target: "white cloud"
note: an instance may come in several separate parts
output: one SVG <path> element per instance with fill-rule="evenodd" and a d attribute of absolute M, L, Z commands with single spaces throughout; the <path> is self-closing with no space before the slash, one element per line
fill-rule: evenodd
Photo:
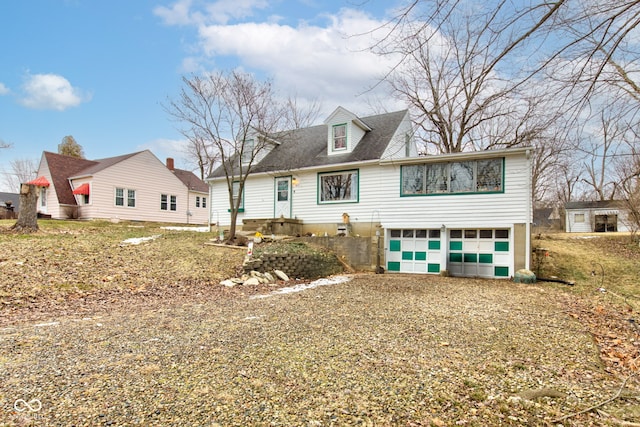
<path fill-rule="evenodd" d="M 0 82 L 0 96 L 8 94 L 10 92 L 9 88 L 7 88 L 4 84 Z"/>
<path fill-rule="evenodd" d="M 74 88 L 67 79 L 59 75 L 53 74 L 35 74 L 28 76 L 23 86 L 24 96 L 20 101 L 21 104 L 29 108 L 36 109 L 48 109 L 62 111 L 68 108 L 74 107 L 89 99 L 89 96 L 84 96 L 78 88 Z"/>
<path fill-rule="evenodd" d="M 324 27 L 301 24 L 296 27 L 267 22 L 261 23 L 241 23 L 233 25 L 201 25 L 199 31 L 203 53 L 208 58 L 223 56 L 236 57 L 243 67 L 261 71 L 273 77 L 276 85 L 287 92 L 294 92 L 303 97 L 330 101 L 333 105 L 327 108 L 334 109 L 336 102 L 349 108 L 349 104 L 361 106 L 363 102 L 355 98 L 377 82 L 394 63 L 392 58 L 382 58 L 366 50 L 377 36 L 373 28 L 379 28 L 384 22 L 375 20 L 360 12 L 344 8 L 337 16 L 328 16 L 328 25 Z M 365 34 L 362 36 L 350 36 L 354 34 Z M 389 105 L 389 110 L 394 109 L 394 105 Z"/>
<path fill-rule="evenodd" d="M 166 25 L 178 25 L 205 24 L 210 23 L 225 24 L 234 19 L 242 19 L 253 15 L 255 9 L 263 9 L 268 7 L 268 1 L 264 0 L 221 0 L 205 3 L 202 11 L 195 10 L 192 0 L 178 0 L 169 7 L 159 6 L 154 9 L 154 13 L 162 19 Z"/>
<path fill-rule="evenodd" d="M 154 9 L 154 13 L 162 19 L 166 25 L 188 25 L 193 23 L 192 15 L 190 14 L 191 0 L 179 0 L 170 7 L 159 6 Z"/>

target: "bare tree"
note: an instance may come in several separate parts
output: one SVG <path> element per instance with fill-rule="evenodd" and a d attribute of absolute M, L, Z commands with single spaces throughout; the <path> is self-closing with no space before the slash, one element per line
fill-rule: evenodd
<path fill-rule="evenodd" d="M 618 186 L 618 190 L 624 205 L 627 211 L 627 225 L 633 233 L 640 231 L 640 152 L 633 146 L 630 154 L 624 157 L 618 162 L 617 169 L 619 171 Z"/>
<path fill-rule="evenodd" d="M 4 175 L 6 184 L 10 189 L 12 191 L 19 192 L 21 183 L 25 183 L 30 181 L 36 177 L 38 166 L 38 160 L 22 158 L 9 161 L 10 170 L 3 170 L 2 173 Z"/>
<path fill-rule="evenodd" d="M 186 131 L 182 131 L 182 134 L 187 137 L 188 142 L 184 150 L 186 157 L 186 161 L 194 166 L 197 170 L 201 179 L 203 180 L 212 173 L 215 167 L 219 166 L 219 159 L 220 157 L 216 145 L 199 136 L 194 134 L 190 134 Z"/>
<path fill-rule="evenodd" d="M 585 185 L 592 190 L 598 200 L 615 200 L 619 179 L 625 180 L 626 177 L 616 176 L 611 168 L 614 164 L 614 160 L 622 154 L 625 147 L 624 136 L 628 128 L 621 119 L 610 112 L 601 112 L 600 117 L 600 127 L 599 132 L 591 136 L 592 140 L 586 150 L 588 157 L 584 164 L 585 176 L 581 179 Z M 618 174 L 622 171 L 618 170 Z"/>
<path fill-rule="evenodd" d="M 511 1 L 497 1 L 495 9 L 463 7 L 461 1 L 425 2 L 427 10 L 423 16 L 411 14 L 423 2 L 413 1 L 399 17 L 393 29 L 385 39 L 372 48 L 379 54 L 400 56 L 397 67 L 387 75 L 387 80 L 395 94 L 409 103 L 416 123 L 427 147 L 436 152 L 456 152 L 489 148 L 493 146 L 522 145 L 518 134 L 508 133 L 508 128 L 520 127 L 525 140 L 530 138 L 532 129 L 526 129 L 528 105 L 522 104 L 518 91 L 532 74 L 517 75 L 515 66 L 507 72 L 507 68 L 531 35 L 540 29 L 564 1 L 550 4 L 545 7 L 516 10 L 509 8 Z M 505 127 L 498 124 L 515 121 L 517 123 L 494 135 L 485 133 L 487 127 L 497 130 Z M 524 20 L 532 26 L 521 27 Z"/>
<path fill-rule="evenodd" d="M 210 73 L 202 77 L 183 78 L 184 85 L 178 98 L 169 102 L 165 109 L 175 119 L 183 123 L 182 133 L 193 143 L 212 148 L 211 155 L 215 154 L 226 179 L 231 219 L 228 241 L 235 239 L 237 218 L 241 205 L 245 182 L 257 160 L 271 148 L 273 143 L 271 136 L 290 122 L 287 105 L 278 101 L 270 81 L 260 82 L 250 75 L 239 71 Z"/>
<path fill-rule="evenodd" d="M 75 140 L 73 136 L 69 135 L 63 138 L 61 142 L 58 146 L 58 154 L 60 154 L 74 157 L 84 159 L 84 154 L 82 146 Z"/>
<path fill-rule="evenodd" d="M 297 97 L 293 97 L 289 96 L 286 101 L 286 108 L 288 112 L 285 118 L 286 121 L 284 129 L 294 130 L 308 127 L 315 123 L 319 115 L 321 108 L 321 103 L 317 100 L 312 101 L 304 107 L 299 105 L 299 101 Z"/>

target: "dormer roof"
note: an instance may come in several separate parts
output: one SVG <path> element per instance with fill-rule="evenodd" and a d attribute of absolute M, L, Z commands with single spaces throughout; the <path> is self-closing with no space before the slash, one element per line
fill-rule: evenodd
<path fill-rule="evenodd" d="M 331 125 L 344 122 L 344 118 L 345 116 L 349 117 L 350 121 L 354 123 L 358 126 L 365 131 L 371 131 L 372 129 L 363 121 L 354 114 L 339 105 L 328 117 L 323 123 L 331 127 Z"/>

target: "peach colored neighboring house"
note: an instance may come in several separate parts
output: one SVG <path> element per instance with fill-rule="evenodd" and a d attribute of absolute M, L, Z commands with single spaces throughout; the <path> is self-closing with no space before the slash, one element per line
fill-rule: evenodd
<path fill-rule="evenodd" d="M 173 159 L 168 158 L 165 165 L 151 151 L 146 150 L 114 157 L 95 160 L 80 159 L 50 152 L 43 152 L 38 171 L 39 190 L 38 211 L 55 219 L 97 219 L 151 221 L 188 224 L 207 224 L 208 220 L 209 190 L 208 185 L 191 172 L 175 168 Z"/>

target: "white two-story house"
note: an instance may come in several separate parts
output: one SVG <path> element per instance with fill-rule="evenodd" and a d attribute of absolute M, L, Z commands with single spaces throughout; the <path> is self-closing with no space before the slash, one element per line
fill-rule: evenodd
<path fill-rule="evenodd" d="M 348 216 L 349 235 L 370 236 L 380 234 L 384 244 L 384 267 L 390 272 L 439 274 L 443 270 L 453 275 L 509 278 L 520 268 L 530 268 L 530 226 L 532 219 L 530 148 L 521 148 L 430 156 L 418 156 L 408 111 L 403 111 L 360 117 L 339 106 L 321 125 L 287 132 L 280 141 L 276 138 L 268 153 L 260 156 L 245 184 L 238 221 L 254 218 L 297 218 L 304 234 L 336 235 Z M 224 171 L 217 169 L 207 180 L 211 189 L 211 222 L 226 226 L 230 220 L 228 191 Z"/>

